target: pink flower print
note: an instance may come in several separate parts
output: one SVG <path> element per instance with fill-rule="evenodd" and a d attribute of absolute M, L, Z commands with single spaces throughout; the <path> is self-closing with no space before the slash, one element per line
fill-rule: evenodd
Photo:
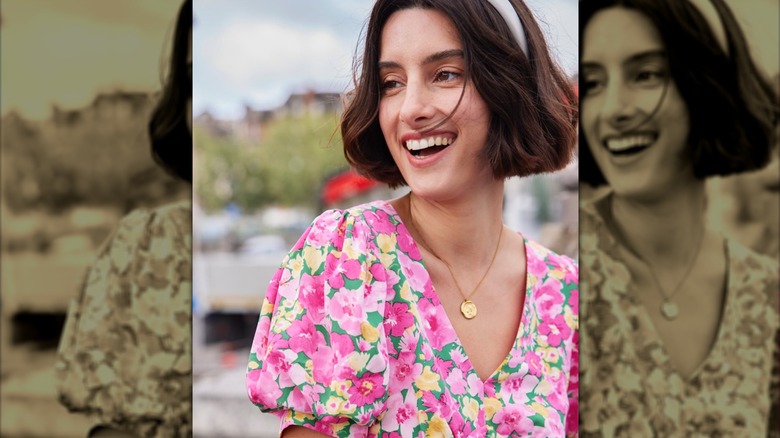
<path fill-rule="evenodd" d="M 415 353 L 409 352 L 403 352 L 398 355 L 398 358 L 392 371 L 392 377 L 389 383 L 389 388 L 390 392 L 395 393 L 403 389 L 410 387 L 415 378 L 422 373 L 422 364 L 415 363 L 416 357 Z"/>
<path fill-rule="evenodd" d="M 399 344 L 401 351 L 406 352 L 415 352 L 417 348 L 419 341 L 419 333 L 415 331 L 416 332 L 404 332 L 404 333 Z"/>
<path fill-rule="evenodd" d="M 355 350 L 354 338 L 346 334 L 332 333 L 330 336 L 330 341 L 331 345 L 336 357 L 337 361 L 347 357 Z"/>
<path fill-rule="evenodd" d="M 403 275 L 409 283 L 410 288 L 415 291 L 421 291 L 426 287 L 426 283 L 429 279 L 429 276 L 422 263 L 411 259 L 404 252 L 397 252 L 398 260 L 402 270 Z"/>
<path fill-rule="evenodd" d="M 547 274 L 549 270 L 549 266 L 545 261 L 543 257 L 537 254 L 533 251 L 531 251 L 527 261 L 527 265 L 528 273 L 534 276 L 540 280 L 544 279 Z"/>
<path fill-rule="evenodd" d="M 308 406 L 312 406 L 311 405 L 310 401 L 298 387 L 294 387 L 292 391 L 288 396 L 287 401 L 288 407 L 295 411 L 304 411 L 308 409 Z"/>
<path fill-rule="evenodd" d="M 528 374 L 524 375 L 526 376 L 514 375 L 508 378 L 500 387 L 499 392 L 505 400 L 511 400 L 515 403 L 526 403 L 529 399 L 528 394 L 535 390 L 538 385 L 540 380 L 535 376 Z"/>
<path fill-rule="evenodd" d="M 344 259 L 338 258 L 328 253 L 326 260 L 326 271 L 329 285 L 335 289 L 340 289 L 344 287 L 344 276 L 351 280 L 357 279 L 360 275 L 362 266 L 358 260 L 352 259 Z"/>
<path fill-rule="evenodd" d="M 350 395 L 349 401 L 357 406 L 362 406 L 370 404 L 377 400 L 385 391 L 385 387 L 383 385 L 383 378 L 381 374 L 366 372 L 354 382 L 353 386 L 349 388 L 348 392 Z"/>
<path fill-rule="evenodd" d="M 445 379 L 449 387 L 451 392 L 458 395 L 466 393 L 467 382 L 462 371 L 458 368 L 454 368 Z"/>
<path fill-rule="evenodd" d="M 579 304 L 578 289 L 575 288 L 570 291 L 570 295 L 567 301 L 567 304 L 571 307 L 573 315 L 577 315 L 579 314 L 578 305 Z"/>
<path fill-rule="evenodd" d="M 450 372 L 453 367 L 453 362 L 451 361 L 442 359 L 437 356 L 434 359 L 434 364 L 432 370 L 438 373 L 442 378 L 446 380 Z"/>
<path fill-rule="evenodd" d="M 460 413 L 456 413 L 452 418 L 449 424 L 451 430 L 454 438 L 471 438 L 472 428 L 470 423 L 465 421 L 463 417 Z"/>
<path fill-rule="evenodd" d="M 541 357 L 533 351 L 528 351 L 524 357 L 524 361 L 528 366 L 528 371 L 532 376 L 540 377 L 543 368 L 542 361 Z"/>
<path fill-rule="evenodd" d="M 566 323 L 564 315 L 558 314 L 552 321 L 546 320 L 539 325 L 539 334 L 546 335 L 548 344 L 553 347 L 556 347 L 560 345 L 563 339 L 567 339 L 571 334 L 571 329 Z"/>
<path fill-rule="evenodd" d="M 385 330 L 392 336 L 401 336 L 407 328 L 413 325 L 414 321 L 414 317 L 409 311 L 409 306 L 405 303 L 386 303 L 385 310 L 385 320 L 384 318 Z"/>
<path fill-rule="evenodd" d="M 413 260 L 418 261 L 422 259 L 422 256 L 417 246 L 408 230 L 404 224 L 399 224 L 397 231 L 397 243 L 400 250 L 407 254 Z"/>
<path fill-rule="evenodd" d="M 453 342 L 456 338 L 456 334 L 453 328 L 449 325 L 444 312 L 438 312 L 435 310 L 424 315 L 424 321 L 427 331 L 427 335 L 433 348 L 440 351 L 446 345 Z"/>
<path fill-rule="evenodd" d="M 329 304 L 330 315 L 335 323 L 336 321 L 341 328 L 348 334 L 355 336 L 361 335 L 360 326 L 364 319 L 362 304 L 362 293 L 346 289 L 342 289 L 334 295 Z"/>
<path fill-rule="evenodd" d="M 579 413 L 578 404 L 578 397 L 572 397 L 569 401 L 569 408 L 566 414 L 565 423 L 565 428 L 568 433 L 572 433 L 578 430 L 579 424 L 578 411 Z"/>
<path fill-rule="evenodd" d="M 275 374 L 279 374 L 288 372 L 291 365 L 284 353 L 280 350 L 273 349 L 269 352 L 265 359 L 265 363 L 269 366 L 271 371 Z"/>
<path fill-rule="evenodd" d="M 302 274 L 298 288 L 299 292 L 299 300 L 302 307 L 306 309 L 307 313 L 315 323 L 319 323 L 325 315 L 323 287 L 321 277 L 314 277 L 307 274 Z"/>
<path fill-rule="evenodd" d="M 497 412 L 493 418 L 493 422 L 498 425 L 497 432 L 503 436 L 508 436 L 514 433 L 520 436 L 526 435 L 534 426 L 533 421 L 527 418 L 534 413 L 531 409 L 521 405 L 507 405 Z"/>
<path fill-rule="evenodd" d="M 387 278 L 387 271 L 382 264 L 377 262 L 372 264 L 369 269 L 369 273 L 370 272 L 373 279 L 380 282 L 384 282 Z"/>
<path fill-rule="evenodd" d="M 257 369 L 248 372 L 246 380 L 249 398 L 253 403 L 273 407 L 277 407 L 277 401 L 283 394 L 277 383 L 273 378 L 273 373 Z"/>
<path fill-rule="evenodd" d="M 385 413 L 382 420 L 382 429 L 395 431 L 400 429 L 400 434 L 393 432 L 399 437 L 408 437 L 412 436 L 414 427 L 418 424 L 417 416 L 418 412 L 415 395 L 412 391 L 408 391 L 405 397 L 402 397 L 400 393 L 394 393 L 388 398 Z"/>
<path fill-rule="evenodd" d="M 312 362 L 312 374 L 315 381 L 328 385 L 329 385 L 332 380 L 334 367 L 336 363 L 336 358 L 332 349 L 325 345 L 319 345 L 315 353 L 311 356 Z"/>
<path fill-rule="evenodd" d="M 561 388 L 553 388 L 549 393 L 544 396 L 551 407 L 559 412 L 566 412 L 568 405 L 568 400 L 565 393 L 562 393 L 559 389 Z M 540 399 L 540 403 L 544 403 Z M 555 386 L 561 386 L 560 384 Z"/>
<path fill-rule="evenodd" d="M 561 292 L 561 283 L 557 280 L 553 278 L 547 278 L 536 290 L 536 301 L 538 304 L 539 314 L 542 319 L 547 319 L 562 312 L 562 305 L 564 300 L 564 296 Z"/>
<path fill-rule="evenodd" d="M 363 213 L 365 220 L 369 227 L 377 233 L 392 235 L 396 230 L 394 225 L 390 220 L 388 214 L 382 210 L 370 211 L 370 210 Z"/>
<path fill-rule="evenodd" d="M 264 354 L 268 346 L 268 335 L 270 328 L 270 318 L 267 316 L 261 316 L 258 323 L 253 340 L 251 351 L 252 352 L 258 355 L 258 357 L 262 357 Z"/>
<path fill-rule="evenodd" d="M 308 356 L 312 356 L 318 346 L 325 342 L 322 333 L 318 332 L 314 324 L 308 316 L 304 315 L 302 319 L 295 321 L 289 328 L 287 332 L 290 337 L 289 342 L 289 346 L 291 350 L 297 353 L 303 352 Z"/>

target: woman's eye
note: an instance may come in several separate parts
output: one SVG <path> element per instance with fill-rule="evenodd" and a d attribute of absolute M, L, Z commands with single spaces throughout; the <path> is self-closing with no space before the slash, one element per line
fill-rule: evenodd
<path fill-rule="evenodd" d="M 386 80 L 382 82 L 381 86 L 381 90 L 384 92 L 397 88 L 401 86 L 401 84 L 399 81 L 391 80 Z"/>
<path fill-rule="evenodd" d="M 635 76 L 634 80 L 641 85 L 646 86 L 652 86 L 661 84 L 665 81 L 666 77 L 665 72 L 658 70 L 640 70 Z"/>
<path fill-rule="evenodd" d="M 437 72 L 435 80 L 439 82 L 448 82 L 456 80 L 460 78 L 461 74 L 451 71 L 444 70 Z"/>
<path fill-rule="evenodd" d="M 603 83 L 601 80 L 593 79 L 586 79 L 582 82 L 582 86 L 584 95 L 592 95 L 598 93 L 603 87 Z"/>

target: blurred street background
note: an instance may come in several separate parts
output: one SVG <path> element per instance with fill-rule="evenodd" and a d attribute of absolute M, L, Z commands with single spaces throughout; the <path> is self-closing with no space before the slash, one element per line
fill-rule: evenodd
<path fill-rule="evenodd" d="M 1 5 L 0 44 L 0 164 L 0 224 L 1 260 L 0 313 L 0 437 L 84 437 L 90 424 L 82 416 L 70 414 L 57 401 L 53 364 L 69 300 L 75 297 L 98 247 L 123 215 L 139 206 L 152 206 L 191 195 L 189 186 L 176 182 L 152 162 L 146 130 L 149 114 L 161 84 L 163 60 L 167 59 L 174 19 L 181 0 L 139 0 L 131 2 L 105 2 L 101 0 L 4 0 Z"/>
<path fill-rule="evenodd" d="M 347 167 L 338 130 L 342 94 L 350 88 L 353 56 L 373 0 L 272 1 L 268 0 L 194 0 L 194 164 L 195 168 L 193 366 L 195 377 L 193 392 L 195 436 L 202 437 L 278 437 L 278 421 L 274 415 L 263 414 L 247 400 L 244 379 L 249 350 L 265 289 L 285 255 L 313 219 L 326 208 L 342 208 L 377 199 L 393 199 L 408 189 L 393 190 L 355 175 Z M 512 228 L 565 253 L 577 256 L 577 171 L 575 162 L 565 172 L 507 182 L 504 221 Z M 575 0 L 529 1 L 560 61 L 576 87 L 577 47 L 577 4 Z"/>

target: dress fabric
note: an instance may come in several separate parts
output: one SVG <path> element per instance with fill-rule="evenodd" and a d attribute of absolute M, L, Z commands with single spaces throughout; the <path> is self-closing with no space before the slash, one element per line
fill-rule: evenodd
<path fill-rule="evenodd" d="M 526 299 L 516 340 L 507 357 L 485 382 L 478 377 L 433 288 L 418 248 L 393 207 L 383 200 L 345 210 L 330 210 L 320 215 L 298 241 L 271 282 L 265 298 L 250 355 L 246 384 L 250 400 L 262 410 L 279 414 L 282 429 L 295 424 L 335 437 L 455 437 L 522 436 L 554 437 L 577 433 L 577 384 L 578 276 L 576 263 L 526 239 L 527 275 Z"/>
<path fill-rule="evenodd" d="M 710 352 L 694 373 L 686 378 L 676 372 L 648 313 L 633 289 L 629 270 L 619 258 L 616 242 L 605 225 L 602 214 L 611 195 L 608 194 L 584 205 L 581 213 L 582 313 L 582 355 L 580 405 L 581 437 L 765 437 L 768 433 L 767 425 L 770 414 L 770 389 L 773 385 L 773 365 L 777 363 L 775 341 L 778 330 L 778 262 L 754 252 L 731 240 L 726 241 L 728 268 L 724 303 L 718 330 Z"/>
<path fill-rule="evenodd" d="M 192 435 L 191 406 L 192 375 L 191 334 L 191 202 L 187 200 L 156 208 L 136 210 L 124 217 L 98 253 L 97 259 L 89 269 L 80 299 L 73 302 L 61 337 L 56 371 L 61 402 L 70 409 L 90 415 L 96 423 L 106 424 L 130 432 L 139 437 L 183 437 Z"/>

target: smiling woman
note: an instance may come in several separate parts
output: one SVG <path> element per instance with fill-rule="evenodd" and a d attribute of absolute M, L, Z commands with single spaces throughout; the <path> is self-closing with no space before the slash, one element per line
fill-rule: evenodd
<path fill-rule="evenodd" d="M 766 436 L 770 414 L 770 390 L 778 325 L 778 264 L 705 226 L 706 178 L 758 169 L 769 162 L 773 125 L 777 115 L 776 97 L 751 60 L 746 41 L 729 7 L 721 0 L 581 0 L 582 82 L 581 178 L 605 190 L 581 206 L 581 258 L 588 280 L 583 282 L 583 326 L 581 404 L 582 436 Z"/>
<path fill-rule="evenodd" d="M 572 158 L 576 136 L 577 100 L 568 81 L 551 59 L 544 38 L 530 11 L 522 1 L 378 0 L 370 16 L 362 57 L 341 123 L 346 158 L 363 174 L 392 186 L 408 185 L 410 193 L 397 199 L 326 212 L 314 221 L 286 258 L 267 291 L 250 356 L 247 383 L 250 400 L 263 410 L 279 414 L 284 437 L 349 436 L 470 436 L 518 435 L 559 436 L 577 433 L 577 266 L 573 260 L 556 254 L 505 226 L 501 220 L 505 178 L 561 170 Z"/>

